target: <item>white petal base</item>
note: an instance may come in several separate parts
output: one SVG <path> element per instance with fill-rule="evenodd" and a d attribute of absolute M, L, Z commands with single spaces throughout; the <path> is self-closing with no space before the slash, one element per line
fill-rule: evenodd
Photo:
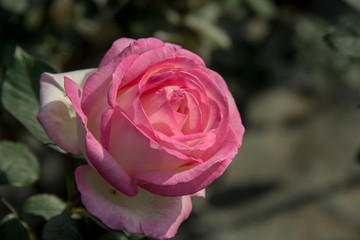
<path fill-rule="evenodd" d="M 147 236 L 159 239 L 164 239 L 173 237 L 182 221 L 188 217 L 191 211 L 192 205 L 190 196 L 172 197 L 165 197 L 153 194 L 140 188 L 137 196 L 131 198 L 116 190 L 101 177 L 97 172 L 87 165 L 82 165 L 77 168 L 75 173 L 77 185 L 81 193 L 82 201 L 89 212 L 100 219 L 103 223 L 112 229 L 118 230 L 123 229 L 131 233 L 143 233 Z"/>
<path fill-rule="evenodd" d="M 76 119 L 76 115 L 72 105 L 65 93 L 64 84 L 64 77 L 70 78 L 82 87 L 87 79 L 96 69 L 87 69 L 76 71 L 56 74 L 46 73 L 42 73 L 40 80 L 40 110 L 37 117 L 39 121 L 44 128 L 47 134 L 52 141 L 64 150 L 71 153 L 77 154 L 81 153 L 77 134 Z"/>

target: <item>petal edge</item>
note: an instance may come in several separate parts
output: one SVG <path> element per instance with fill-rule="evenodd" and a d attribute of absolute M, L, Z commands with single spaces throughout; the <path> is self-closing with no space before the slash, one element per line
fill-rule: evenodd
<path fill-rule="evenodd" d="M 98 174 L 89 165 L 81 165 L 76 170 L 75 175 L 77 185 L 81 194 L 82 201 L 90 213 L 97 217 L 105 224 L 111 228 L 117 230 L 124 229 L 131 233 L 143 233 L 148 236 L 159 239 L 164 239 L 173 237 L 176 233 L 179 226 L 190 214 L 192 206 L 190 196 L 174 197 L 172 198 L 155 195 L 144 190 L 140 190 L 138 195 L 134 197 L 129 197 L 114 189 Z"/>

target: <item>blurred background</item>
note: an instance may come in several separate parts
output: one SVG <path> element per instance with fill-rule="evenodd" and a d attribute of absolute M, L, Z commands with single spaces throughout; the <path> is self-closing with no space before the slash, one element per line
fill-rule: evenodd
<path fill-rule="evenodd" d="M 32 55 L 44 60 L 60 72 L 96 67 L 113 41 L 121 37 L 139 38 L 153 36 L 167 42 L 176 43 L 202 56 L 208 67 L 220 73 L 226 81 L 238 105 L 246 130 L 242 148 L 226 172 L 207 189 L 207 200 L 194 199 L 194 209 L 189 219 L 182 224 L 175 239 L 243 240 L 360 240 L 360 63 L 332 49 L 323 38 L 329 30 L 344 15 L 360 13 L 360 3 L 355 0 L 153 0 L 0 0 L 0 83 L 10 63 L 15 47 L 20 46 Z M 28 145 L 39 158 L 41 165 L 41 179 L 33 187 L 19 188 L 0 186 L 0 194 L 19 209 L 29 194 L 46 192 L 56 194 L 66 199 L 65 173 L 69 167 L 64 156 L 42 145 L 14 118 L 0 105 L 0 140 L 20 141 Z M 36 231 L 41 233 L 42 220 L 36 217 L 24 216 Z M 86 239 L 97 239 L 101 230 L 84 228 Z M 10 211 L 0 202 L 0 218 Z"/>

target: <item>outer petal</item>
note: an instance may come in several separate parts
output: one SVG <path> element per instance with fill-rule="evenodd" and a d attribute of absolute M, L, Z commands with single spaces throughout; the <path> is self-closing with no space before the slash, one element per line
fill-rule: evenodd
<path fill-rule="evenodd" d="M 179 226 L 190 214 L 192 206 L 190 196 L 172 197 L 164 197 L 152 194 L 141 189 L 136 197 L 129 197 L 117 191 L 110 185 L 88 165 L 82 165 L 77 168 L 75 174 L 77 185 L 81 194 L 82 201 L 89 212 L 99 218 L 105 224 L 111 228 L 117 230 L 124 229 L 131 233 L 143 233 L 148 236 L 159 239 L 172 238 L 175 234 Z"/>
<path fill-rule="evenodd" d="M 40 79 L 40 110 L 37 117 L 38 121 L 41 123 L 50 139 L 56 143 L 60 147 L 66 151 L 76 154 L 80 154 L 81 152 L 78 143 L 78 139 L 76 127 L 76 115 L 70 100 L 65 96 L 64 81 L 64 76 L 70 78 L 78 84 L 82 88 L 88 78 L 96 69 L 87 69 L 85 70 L 62 73 L 57 74 L 43 73 Z"/>
<path fill-rule="evenodd" d="M 107 105 L 107 100 L 103 98 L 103 94 L 107 94 L 109 86 L 114 85 L 111 87 L 117 89 L 120 84 L 124 84 L 122 79 L 117 78 L 113 84 L 113 74 L 115 78 L 117 74 L 118 75 L 115 71 L 119 64 L 125 59 L 131 56 L 127 61 L 130 61 L 130 65 L 136 56 L 132 56 L 140 54 L 156 48 L 162 47 L 164 43 L 157 39 L 153 38 L 149 38 L 147 39 L 140 39 L 132 42 L 124 49 L 120 48 L 109 55 L 117 56 L 113 58 L 109 58 L 105 56 L 105 60 L 101 62 L 101 67 L 99 67 L 98 71 L 91 76 L 84 87 L 82 102 L 83 111 L 88 117 L 94 110 L 93 105 Z M 119 55 L 115 55 L 120 51 L 121 49 L 121 53 Z M 99 109 L 96 106 L 95 111 Z M 96 113 L 95 115 L 100 115 Z"/>
<path fill-rule="evenodd" d="M 110 138 L 108 151 L 117 162 L 130 176 L 141 172 L 156 171 L 169 171 L 194 162 L 192 159 L 180 159 L 161 149 L 156 142 L 146 136 L 137 128 L 134 125 L 120 109 L 117 106 L 114 110 L 110 110 L 105 114 L 109 114 L 112 116 L 111 123 L 111 128 L 108 128 L 108 123 L 104 124 L 103 133 L 108 136 L 102 139 Z M 108 116 L 103 119 L 110 119 Z"/>
<path fill-rule="evenodd" d="M 212 114 L 214 113 L 209 113 L 210 123 L 219 123 L 214 126 L 217 126 L 216 135 L 216 141 L 213 147 L 207 150 L 202 157 L 205 160 L 209 159 L 215 154 L 216 154 L 219 149 L 222 145 L 224 141 L 228 140 L 228 134 L 230 118 L 230 111 L 228 101 L 226 97 L 215 83 L 211 75 L 207 73 L 205 68 L 201 69 L 201 68 L 190 69 L 189 72 L 198 78 L 202 82 L 204 86 L 207 91 L 206 92 L 208 97 L 217 102 L 218 110 L 221 114 L 220 115 L 220 119 L 217 119 L 219 116 L 214 119 L 212 118 L 217 115 Z"/>
<path fill-rule="evenodd" d="M 151 172 L 133 175 L 132 178 L 139 180 L 139 186 L 153 193 L 165 196 L 178 196 L 197 193 L 197 192 L 206 187 L 222 174 L 235 156 L 238 150 L 236 136 L 232 128 L 230 128 L 227 135 L 226 140 L 221 148 L 214 156 L 204 163 L 189 169 L 169 172 Z"/>
<path fill-rule="evenodd" d="M 81 90 L 78 85 L 69 79 L 65 77 L 65 85 L 66 93 L 73 105 L 77 115 L 77 119 L 79 136 L 82 136 L 81 141 L 81 148 L 84 154 L 95 169 L 103 176 L 105 176 L 106 180 L 115 188 L 129 196 L 135 196 L 137 193 L 137 188 L 135 184 L 132 180 L 116 162 L 103 147 L 88 129 L 87 126 L 87 118 L 84 114 L 80 106 Z"/>
<path fill-rule="evenodd" d="M 115 73 L 120 72 L 118 75 L 121 79 L 123 74 L 125 74 L 127 69 L 129 65 L 131 65 L 136 56 L 134 55 L 129 57 L 125 58 L 116 66 L 116 61 L 112 61 L 108 64 L 100 68 L 93 74 L 91 76 L 87 82 L 84 87 L 82 102 L 82 108 L 84 112 L 88 117 L 89 121 L 88 127 L 95 137 L 98 139 L 101 134 L 100 131 L 100 127 L 101 117 L 104 112 L 114 106 L 114 103 L 110 103 L 108 97 L 116 99 L 117 88 L 113 87 L 115 81 L 116 84 L 118 78 L 113 79 Z"/>
<path fill-rule="evenodd" d="M 172 46 L 171 47 L 167 46 L 168 47 L 162 47 L 150 50 L 141 54 L 133 63 L 129 68 L 127 73 L 124 77 L 122 83 L 120 87 L 136 79 L 147 71 L 147 75 L 151 76 L 150 75 L 163 69 L 168 69 L 170 68 L 175 69 L 179 68 L 182 69 L 186 69 L 200 67 L 204 67 L 201 62 L 194 61 L 195 59 L 185 56 L 180 55 L 181 51 L 180 47 Z"/>
<path fill-rule="evenodd" d="M 121 54 L 121 52 L 133 42 L 135 41 L 134 39 L 126 38 L 120 38 L 113 43 L 111 47 L 107 52 L 101 61 L 99 67 L 101 67 L 106 64 L 110 62 L 111 60 L 115 58 L 119 55 Z"/>
<path fill-rule="evenodd" d="M 206 198 L 206 192 L 205 188 L 191 195 L 191 197 L 198 197 L 204 199 Z"/>
<path fill-rule="evenodd" d="M 214 77 L 215 82 L 219 87 L 219 88 L 223 93 L 227 99 L 229 105 L 229 109 L 230 119 L 229 117 L 230 124 L 234 130 L 238 137 L 238 147 L 240 147 L 241 146 L 243 137 L 245 130 L 241 120 L 239 112 L 236 105 L 235 101 L 226 84 L 223 78 L 217 73 L 215 71 L 209 70 L 209 71 Z"/>

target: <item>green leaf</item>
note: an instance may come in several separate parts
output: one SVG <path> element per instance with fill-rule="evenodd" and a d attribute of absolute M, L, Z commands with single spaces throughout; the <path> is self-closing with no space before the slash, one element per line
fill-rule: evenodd
<path fill-rule="evenodd" d="M 3 81 L 3 73 L 1 67 L 0 68 L 0 100 L 1 98 L 2 91 Z"/>
<path fill-rule="evenodd" d="M 48 220 L 57 215 L 61 214 L 64 210 L 66 206 L 66 203 L 61 199 L 54 195 L 50 194 L 37 194 L 39 195 L 34 195 L 27 199 L 24 204 L 23 207 L 23 212 L 32 215 L 40 216 L 44 218 L 46 220 Z"/>
<path fill-rule="evenodd" d="M 334 26 L 330 28 L 325 36 L 325 40 L 329 43 L 329 45 L 338 51 L 347 56 L 356 59 L 360 59 L 360 13 L 355 15 L 348 15 L 340 19 L 340 21 Z"/>
<path fill-rule="evenodd" d="M 196 31 L 197 31 L 221 48 L 226 49 L 230 48 L 232 44 L 230 38 L 225 31 L 218 27 L 213 24 L 206 19 L 190 14 L 184 18 L 184 20 L 185 24 L 189 27 Z"/>
<path fill-rule="evenodd" d="M 45 224 L 43 232 L 42 237 L 43 240 L 55 240 L 53 239 L 60 240 L 82 240 L 83 238 L 77 230 L 76 227 L 74 220 L 73 220 L 66 214 L 62 214 L 56 216 L 52 218 Z"/>
<path fill-rule="evenodd" d="M 350 6 L 358 10 L 359 12 L 360 10 L 360 1 L 358 0 L 342 0 Z"/>
<path fill-rule="evenodd" d="M 269 19 L 275 16 L 277 9 L 275 4 L 270 0 L 247 0 L 247 4 L 251 7 L 253 11 L 257 13 L 260 16 Z"/>
<path fill-rule="evenodd" d="M 17 47 L 15 51 L 13 62 L 6 72 L 2 90 L 2 101 L 4 108 L 16 118 L 33 134 L 42 142 L 47 144 L 51 142 L 48 138 L 44 130 L 39 123 L 36 118 L 39 108 L 39 85 L 40 75 L 44 72 L 55 72 L 55 70 L 45 63 L 39 60 L 34 58 L 22 50 L 21 48 Z"/>
<path fill-rule="evenodd" d="M 111 233 L 107 233 L 101 236 L 98 240 L 128 240 L 128 239 L 123 233 L 119 232 L 109 232 Z"/>
<path fill-rule="evenodd" d="M 43 1 L 44 0 L 30 0 L 32 1 L 26 0 L 15 0 L 17 1 L 11 0 L 0 0 L 0 7 L 3 8 L 3 9 L 16 14 L 24 14 L 31 10 L 33 8 L 41 5 Z"/>
<path fill-rule="evenodd" d="M 26 231 L 25 229 L 18 218 L 13 214 L 8 214 L 1 220 L 0 225 L 0 239 L 3 240 L 22 240 L 26 235 Z"/>
<path fill-rule="evenodd" d="M 151 238 L 147 237 L 143 234 L 139 233 L 133 233 L 135 234 L 130 234 L 129 239 L 130 240 L 152 240 Z"/>
<path fill-rule="evenodd" d="M 14 186 L 28 186 L 34 183 L 39 177 L 39 164 L 37 159 L 28 148 L 24 145 L 19 143 L 15 143 L 7 141 L 0 141 L 0 184 L 8 184 Z"/>
<path fill-rule="evenodd" d="M 15 1 L 11 0 L 0 0 L 0 6 L 4 9 L 11 12 L 19 14 L 24 13 L 28 7 L 28 1 L 26 0 L 19 0 Z"/>

